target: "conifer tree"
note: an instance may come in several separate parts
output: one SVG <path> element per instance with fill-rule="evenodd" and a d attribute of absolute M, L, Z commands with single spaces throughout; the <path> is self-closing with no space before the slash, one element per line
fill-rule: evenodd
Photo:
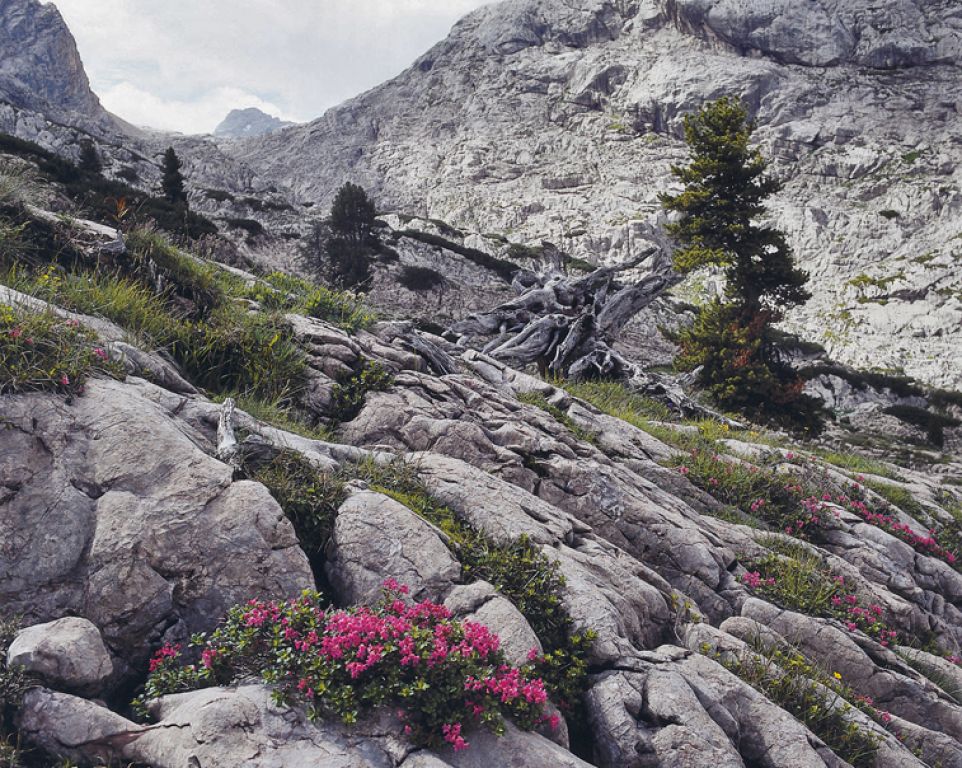
<path fill-rule="evenodd" d="M 700 368 L 699 380 L 724 406 L 770 416 L 777 410 L 791 415 L 793 408 L 804 413 L 803 420 L 811 421 L 812 401 L 801 395 L 803 381 L 781 359 L 772 326 L 783 317 L 786 309 L 808 301 L 807 275 L 796 267 L 791 249 L 780 231 L 757 221 L 765 213 L 764 200 L 779 190 L 779 182 L 767 173 L 767 163 L 758 150 L 749 146 L 754 127 L 741 103 L 728 97 L 710 103 L 684 120 L 685 138 L 691 153 L 688 165 L 672 167 L 673 175 L 686 185 L 680 194 L 660 196 L 664 209 L 682 214 L 681 219 L 667 228 L 680 245 L 674 256 L 675 268 L 685 274 L 706 266 L 721 267 L 725 278 L 725 301 L 716 301 L 703 308 L 694 326 L 680 335 L 681 353 L 675 364 L 684 369 Z"/>
<path fill-rule="evenodd" d="M 162 189 L 165 197 L 171 204 L 186 203 L 186 195 L 184 187 L 184 177 L 181 172 L 182 163 L 172 147 L 168 147 L 164 155 L 162 166 Z"/>
<path fill-rule="evenodd" d="M 362 187 L 349 182 L 338 189 L 327 219 L 317 223 L 304 245 L 302 257 L 306 267 L 316 272 L 331 286 L 341 290 L 366 291 L 371 285 L 373 255 L 379 244 L 374 232 L 376 207 Z"/>
<path fill-rule="evenodd" d="M 339 188 L 332 205 L 330 216 L 330 227 L 335 238 L 347 241 L 354 246 L 367 246 L 371 240 L 376 212 L 375 206 L 361 186 L 348 182 Z"/>
<path fill-rule="evenodd" d="M 83 171 L 90 173 L 99 174 L 102 170 L 102 163 L 96 147 L 92 141 L 88 139 L 80 142 L 79 168 Z"/>

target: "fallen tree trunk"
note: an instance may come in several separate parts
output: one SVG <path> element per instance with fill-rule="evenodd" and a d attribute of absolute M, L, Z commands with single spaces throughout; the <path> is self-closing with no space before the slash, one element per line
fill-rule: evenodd
<path fill-rule="evenodd" d="M 620 265 L 600 268 L 576 280 L 550 268 L 543 274 L 527 273 L 513 283 L 521 295 L 486 312 L 474 314 L 452 325 L 444 334 L 463 346 L 474 339 L 496 336 L 482 347 L 482 351 L 497 360 L 518 368 L 536 364 L 542 376 L 552 375 L 575 380 L 614 379 L 623 381 L 634 390 L 664 402 L 685 417 L 710 417 L 731 424 L 729 419 L 689 398 L 677 378 L 648 373 L 640 364 L 630 361 L 614 350 L 613 345 L 629 321 L 683 278 L 673 268 L 667 247 L 652 246 L 637 258 Z M 620 282 L 619 277 L 651 260 L 646 276 L 633 282 Z"/>

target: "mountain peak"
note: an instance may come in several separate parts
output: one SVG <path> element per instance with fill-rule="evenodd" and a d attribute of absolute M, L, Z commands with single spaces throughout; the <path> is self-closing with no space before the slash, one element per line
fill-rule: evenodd
<path fill-rule="evenodd" d="M 252 107 L 232 110 L 214 131 L 214 135 L 227 138 L 247 138 L 271 133 L 295 124 L 270 115 L 257 108 Z"/>

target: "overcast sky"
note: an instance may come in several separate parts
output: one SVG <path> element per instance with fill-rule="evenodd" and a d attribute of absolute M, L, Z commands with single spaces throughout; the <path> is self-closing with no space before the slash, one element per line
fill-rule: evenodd
<path fill-rule="evenodd" d="M 323 111 L 401 72 L 429 47 L 444 38 L 455 20 L 490 0 L 54 0 L 75 36 L 93 88 L 107 109 L 134 124 L 192 133 L 212 131 L 230 109 L 255 106 L 284 119 L 303 121 L 319 116 Z"/>

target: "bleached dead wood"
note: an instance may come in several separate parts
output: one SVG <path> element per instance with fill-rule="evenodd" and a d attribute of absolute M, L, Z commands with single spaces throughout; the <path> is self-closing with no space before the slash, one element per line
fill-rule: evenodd
<path fill-rule="evenodd" d="M 513 283 L 521 295 L 488 311 L 472 315 L 452 325 L 445 334 L 462 345 L 479 338 L 495 337 L 484 343 L 482 351 L 498 361 L 520 368 L 534 364 L 542 374 L 577 380 L 614 379 L 623 381 L 634 390 L 664 402 L 684 416 L 715 418 L 726 422 L 730 421 L 686 395 L 678 379 L 645 371 L 642 365 L 627 359 L 613 348 L 625 325 L 634 317 L 683 278 L 672 267 L 669 249 L 653 245 L 635 259 L 619 265 L 600 268 L 581 278 L 572 278 L 550 268 L 542 274 L 526 273 Z M 625 273 L 648 262 L 648 272 L 642 278 L 630 282 L 621 280 Z"/>

